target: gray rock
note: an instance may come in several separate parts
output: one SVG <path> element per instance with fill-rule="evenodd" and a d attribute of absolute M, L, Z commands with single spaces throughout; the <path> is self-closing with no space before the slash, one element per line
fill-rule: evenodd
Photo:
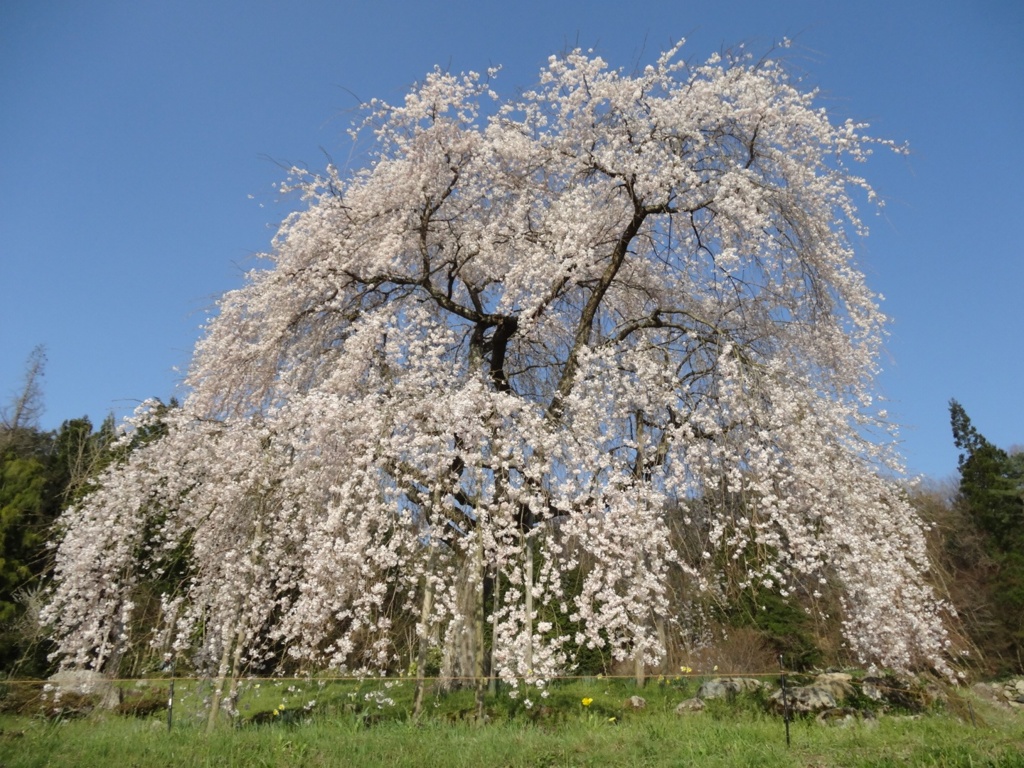
<path fill-rule="evenodd" d="M 70 692 L 85 696 L 92 696 L 99 700 L 99 706 L 106 709 L 114 709 L 120 704 L 120 693 L 108 677 L 96 671 L 79 669 L 77 670 L 63 670 L 52 675 L 48 680 L 57 687 L 58 692 Z"/>
<path fill-rule="evenodd" d="M 835 699 L 839 701 L 853 696 L 855 692 L 851 682 L 852 676 L 845 673 L 824 673 L 817 676 L 813 684 L 814 687 L 830 691 Z"/>
<path fill-rule="evenodd" d="M 837 708 L 837 702 L 831 691 L 827 689 L 811 685 L 791 688 L 786 689 L 786 699 L 790 711 L 796 713 L 808 713 Z M 776 711 L 783 712 L 785 708 L 782 690 L 778 690 L 769 697 L 769 706 Z"/>
<path fill-rule="evenodd" d="M 627 706 L 634 710 L 639 710 L 645 708 L 647 703 L 645 699 L 636 695 L 632 695 L 627 701 Z"/>
<path fill-rule="evenodd" d="M 101 673 L 92 670 L 73 669 L 57 672 L 48 679 L 61 690 L 87 695 L 97 693 L 109 688 L 111 684 L 108 678 Z"/>
<path fill-rule="evenodd" d="M 729 698 L 743 692 L 750 692 L 760 690 L 763 686 L 762 682 L 752 678 L 727 677 L 723 678 L 715 678 L 705 681 L 697 692 L 697 697 L 704 700 L 711 699 Z"/>
<path fill-rule="evenodd" d="M 871 677 L 865 677 L 861 682 L 862 691 L 867 697 L 885 704 L 913 711 L 920 711 L 925 707 L 926 697 L 919 687 L 913 685 L 912 681 L 898 678 L 890 675 L 885 678 Z"/>
<path fill-rule="evenodd" d="M 872 677 L 865 677 L 862 681 L 862 691 L 864 695 L 873 700 L 881 702 L 885 700 L 886 682 L 882 678 Z"/>
<path fill-rule="evenodd" d="M 682 701 L 675 709 L 676 714 L 682 715 L 694 712 L 701 712 L 705 707 L 705 702 L 699 698 L 692 698 Z"/>

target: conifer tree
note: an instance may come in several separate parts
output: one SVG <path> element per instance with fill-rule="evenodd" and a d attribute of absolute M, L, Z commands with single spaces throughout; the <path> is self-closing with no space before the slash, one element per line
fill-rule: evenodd
<path fill-rule="evenodd" d="M 982 535 L 992 567 L 987 580 L 996 620 L 983 630 L 984 637 L 979 638 L 979 644 L 1001 658 L 1003 669 L 1024 670 L 1024 455 L 1017 453 L 1012 455 L 991 443 L 975 428 L 962 405 L 954 399 L 950 401 L 950 416 L 954 442 L 961 453 L 958 460 L 960 500 Z"/>

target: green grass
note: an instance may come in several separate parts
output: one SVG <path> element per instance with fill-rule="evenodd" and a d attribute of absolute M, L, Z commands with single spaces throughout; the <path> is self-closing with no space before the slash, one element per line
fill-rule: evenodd
<path fill-rule="evenodd" d="M 379 684 L 317 686 L 317 706 L 301 715 L 264 717 L 265 723 L 252 722 L 254 712 L 268 713 L 285 701 L 285 712 L 298 713 L 312 691 L 265 683 L 244 693 L 238 711 L 249 724 L 220 726 L 207 735 L 199 705 L 202 690 L 184 690 L 177 705 L 174 727 L 168 732 L 165 712 L 139 718 L 100 714 L 58 721 L 13 714 L 0 716 L 0 764 L 3 768 L 99 766 L 106 768 L 164 766 L 431 766 L 692 766 L 1024 766 L 1024 714 L 973 703 L 979 727 L 943 711 L 912 718 L 884 716 L 848 727 L 826 726 L 800 719 L 791 725 L 792 746 L 786 746 L 783 720 L 764 713 L 755 699 L 718 703 L 701 713 L 674 715 L 674 704 L 694 693 L 697 685 L 681 680 L 640 690 L 649 705 L 634 713 L 624 702 L 636 690 L 621 682 L 583 681 L 557 687 L 530 708 L 505 696 L 488 700 L 486 725 L 463 718 L 473 709 L 471 691 L 432 697 L 419 723 L 408 717 L 411 684 L 386 689 L 386 696 L 396 702 L 377 707 Z M 584 708 L 582 698 L 594 699 Z"/>

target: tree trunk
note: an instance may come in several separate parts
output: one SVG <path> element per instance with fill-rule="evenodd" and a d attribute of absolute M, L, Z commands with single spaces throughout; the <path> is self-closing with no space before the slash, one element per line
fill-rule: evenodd
<path fill-rule="evenodd" d="M 244 624 L 240 629 L 236 638 L 230 675 L 230 686 L 228 700 L 230 708 L 234 710 L 238 700 L 239 675 L 241 658 L 244 646 Z"/>
<path fill-rule="evenodd" d="M 416 683 L 413 718 L 416 719 L 421 715 L 425 688 L 425 669 L 428 657 L 430 633 L 428 625 L 432 608 L 433 596 L 433 585 L 428 575 L 425 579 L 420 621 L 423 632 L 419 639 L 416 676 Z"/>
<path fill-rule="evenodd" d="M 500 570 L 495 566 L 493 579 L 492 600 L 492 623 L 491 660 L 489 674 L 488 692 L 494 697 L 497 693 L 497 648 L 498 626 L 498 616 L 500 601 Z"/>
<path fill-rule="evenodd" d="M 475 555 L 477 580 L 475 598 L 473 627 L 474 635 L 474 680 L 476 691 L 476 708 L 478 721 L 482 721 L 484 712 L 484 697 L 486 689 L 485 664 L 485 638 L 484 633 L 485 611 L 485 574 L 484 551 L 482 532 L 478 530 Z"/>
<path fill-rule="evenodd" d="M 218 669 L 218 676 L 214 688 L 211 699 L 210 709 L 207 726 L 207 733 L 212 732 L 216 723 L 220 707 L 224 684 L 228 669 L 229 662 L 231 658 L 232 643 L 226 640 L 221 660 Z"/>
<path fill-rule="evenodd" d="M 526 634 L 526 646 L 524 654 L 528 677 L 533 675 L 533 596 L 532 589 L 534 581 L 534 543 L 532 537 L 525 535 L 524 596 L 524 619 Z"/>
<path fill-rule="evenodd" d="M 245 632 L 245 613 L 249 603 L 244 603 L 236 615 L 239 626 L 233 643 L 226 643 L 218 671 L 218 677 L 213 694 L 207 729 L 208 733 L 214 728 L 219 713 L 229 661 L 231 662 L 230 669 L 230 677 L 229 702 L 233 703 L 237 699 L 238 681 L 238 674 L 240 666 L 240 661 L 244 646 Z M 257 517 L 251 545 L 254 560 L 258 559 L 263 533 L 262 519 Z M 263 511 L 261 503 L 257 510 L 257 514 Z"/>

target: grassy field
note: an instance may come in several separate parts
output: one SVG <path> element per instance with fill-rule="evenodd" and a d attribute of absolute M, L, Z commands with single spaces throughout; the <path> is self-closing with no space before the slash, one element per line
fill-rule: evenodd
<path fill-rule="evenodd" d="M 207 733 L 198 706 L 189 711 L 189 695 L 198 703 L 201 690 L 183 694 L 175 725 L 168 731 L 165 711 L 138 718 L 101 714 L 53 719 L 11 714 L 0 716 L 0 767 L 11 768 L 34 766 L 100 766 L 106 768 L 164 766 L 495 766 L 908 766 L 1024 766 L 1024 713 L 1000 709 L 973 699 L 974 722 L 948 705 L 918 716 L 891 714 L 841 727 L 820 724 L 809 718 L 791 724 L 791 746 L 787 747 L 783 719 L 764 712 L 759 701 L 712 702 L 705 712 L 676 715 L 673 710 L 687 686 L 650 686 L 639 692 L 648 702 L 643 710 L 631 711 L 625 701 L 636 691 L 621 683 L 581 682 L 557 687 L 543 702 L 528 707 L 505 696 L 488 701 L 489 722 L 482 724 L 465 718 L 473 702 L 468 692 L 433 699 L 424 717 L 414 723 L 405 707 L 408 690 L 365 687 L 318 691 L 321 699 L 307 710 L 300 703 L 311 701 L 309 690 L 288 690 L 288 685 L 252 685 L 240 701 L 238 718 Z"/>

